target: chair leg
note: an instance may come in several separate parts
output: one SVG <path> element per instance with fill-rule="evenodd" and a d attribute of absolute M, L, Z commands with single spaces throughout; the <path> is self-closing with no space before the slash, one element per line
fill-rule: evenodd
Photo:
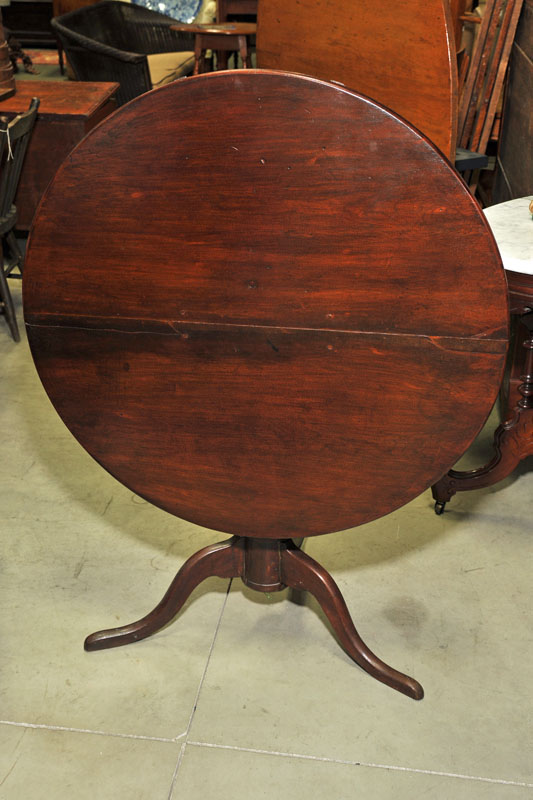
<path fill-rule="evenodd" d="M 9 287 L 7 281 L 3 268 L 0 265 L 0 303 L 2 304 L 7 323 L 13 339 L 16 343 L 20 341 L 20 336 L 16 318 L 15 310 Z"/>
<path fill-rule="evenodd" d="M 21 275 L 23 274 L 24 256 L 20 248 L 16 237 L 12 229 L 5 236 L 8 246 L 13 258 L 11 263 L 6 271 L 6 275 L 9 276 L 13 269 L 18 268 Z"/>

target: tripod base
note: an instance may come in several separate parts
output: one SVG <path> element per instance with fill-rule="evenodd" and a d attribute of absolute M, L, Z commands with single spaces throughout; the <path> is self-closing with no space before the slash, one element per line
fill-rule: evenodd
<path fill-rule="evenodd" d="M 243 537 L 234 537 L 229 540 L 200 550 L 186 561 L 175 577 L 161 602 L 145 617 L 128 625 L 93 633 L 85 640 L 85 649 L 90 651 L 115 647 L 145 638 L 163 627 L 176 615 L 196 586 L 210 576 L 226 578 L 240 577 L 246 585 L 256 590 L 268 593 L 288 588 L 310 591 L 320 604 L 346 653 L 360 666 L 373 677 L 412 698 L 419 700 L 423 698 L 423 688 L 417 681 L 385 664 L 366 645 L 358 634 L 341 593 L 334 580 L 323 567 L 307 555 L 291 540 L 252 539 Z"/>

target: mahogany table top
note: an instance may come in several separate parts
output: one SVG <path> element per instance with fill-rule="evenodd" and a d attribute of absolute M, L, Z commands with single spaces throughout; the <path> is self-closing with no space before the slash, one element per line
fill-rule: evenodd
<path fill-rule="evenodd" d="M 302 76 L 253 70 L 229 71 L 187 78 L 135 99 L 94 129 L 63 164 L 44 198 L 31 235 L 24 282 L 24 307 L 30 345 L 44 385 L 59 414 L 82 445 L 119 480 L 160 507 L 199 524 L 240 535 L 271 538 L 314 535 L 356 526 L 401 506 L 437 480 L 467 448 L 488 415 L 501 381 L 507 342 L 507 292 L 501 261 L 485 218 L 459 178 L 428 141 L 388 111 L 344 88 Z"/>

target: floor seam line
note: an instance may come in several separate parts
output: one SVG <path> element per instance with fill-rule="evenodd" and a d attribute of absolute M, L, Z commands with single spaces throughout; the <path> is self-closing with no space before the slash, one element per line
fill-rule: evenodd
<path fill-rule="evenodd" d="M 230 579 L 228 585 L 225 597 L 222 605 L 213 636 L 202 675 L 198 687 L 191 712 L 186 730 L 181 736 L 185 738 L 181 746 L 179 755 L 173 775 L 167 800 L 172 800 L 172 796 L 177 782 L 179 772 L 188 743 L 187 737 L 191 727 L 196 711 L 199 698 L 207 673 L 213 651 L 221 624 L 231 588 L 233 579 Z"/>
<path fill-rule="evenodd" d="M 173 795 L 177 777 L 184 756 L 185 750 L 188 742 L 184 741 L 181 746 L 180 751 L 174 771 L 172 778 L 168 795 L 166 800 L 172 800 L 172 795 Z"/>
<path fill-rule="evenodd" d="M 227 603 L 232 584 L 233 579 L 230 579 L 228 585 L 226 593 L 215 629 L 207 657 L 206 663 L 200 680 L 187 726 L 184 734 L 186 741 L 195 715 L 201 691 L 206 677 L 214 647 L 217 639 L 223 616 Z"/>
<path fill-rule="evenodd" d="M 501 785 L 509 785 L 527 788 L 533 788 L 533 783 L 493 778 L 441 771 L 395 765 L 391 765 L 321 756 L 270 750 L 257 748 L 250 748 L 233 745 L 228 745 L 188 740 L 187 745 L 198 747 L 203 747 L 215 749 L 220 749 L 274 756 L 307 760 L 351 766 L 359 766 L 377 769 L 381 769 L 428 775 L 483 782 Z"/>
<path fill-rule="evenodd" d="M 3 725 L 41 730 L 57 731 L 79 733 L 103 736 L 115 738 L 137 739 L 147 741 L 156 741 L 166 743 L 175 743 L 186 734 L 184 732 L 177 737 L 171 738 L 113 732 L 79 728 L 66 726 L 21 722 L 4 720 L 0 720 L 0 725 Z"/>

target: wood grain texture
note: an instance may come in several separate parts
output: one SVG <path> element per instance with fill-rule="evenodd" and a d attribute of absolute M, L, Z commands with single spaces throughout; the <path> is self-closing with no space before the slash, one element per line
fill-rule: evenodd
<path fill-rule="evenodd" d="M 64 164 L 47 193 L 31 235 L 24 285 L 24 306 L 31 347 L 44 385 L 62 418 L 87 450 L 123 483 L 161 507 L 200 524 L 241 535 L 268 538 L 313 535 L 351 527 L 391 511 L 433 484 L 460 456 L 486 420 L 500 383 L 507 341 L 507 291 L 502 267 L 488 226 L 465 186 L 428 142 L 392 114 L 347 90 L 300 76 L 249 70 L 198 76 L 138 98 L 92 132 Z"/>
<path fill-rule="evenodd" d="M 39 117 L 49 118 L 57 116 L 61 119 L 66 116 L 73 118 L 79 118 L 83 121 L 90 119 L 112 98 L 119 84 L 111 82 L 82 82 L 46 81 L 35 80 L 30 82 L 21 80 L 17 84 L 17 94 L 0 104 L 0 110 L 1 114 L 19 113 L 26 108 L 33 96 L 39 97 L 40 101 Z"/>
<path fill-rule="evenodd" d="M 379 102 L 395 111 L 421 130 L 453 161 L 455 157 L 458 93 L 454 26 L 448 0 L 404 0 L 399 4 L 384 0 L 370 3 L 365 0 L 310 0 L 304 4 L 297 0 L 258 0 L 257 67 L 294 71 L 338 82 Z"/>

